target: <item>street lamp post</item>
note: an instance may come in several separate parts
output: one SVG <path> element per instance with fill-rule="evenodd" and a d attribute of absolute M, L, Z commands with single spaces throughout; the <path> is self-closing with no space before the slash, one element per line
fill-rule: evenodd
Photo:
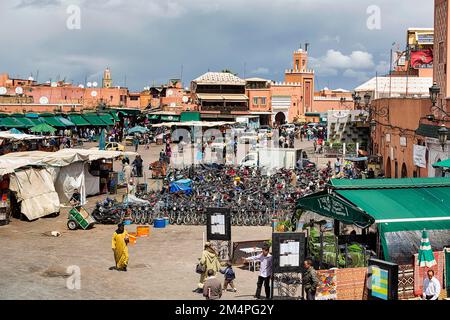
<path fill-rule="evenodd" d="M 440 143 L 442 147 L 442 150 L 445 151 L 445 147 L 447 142 L 449 130 L 446 128 L 445 124 L 442 124 L 440 129 L 438 131 L 438 138 Z"/>

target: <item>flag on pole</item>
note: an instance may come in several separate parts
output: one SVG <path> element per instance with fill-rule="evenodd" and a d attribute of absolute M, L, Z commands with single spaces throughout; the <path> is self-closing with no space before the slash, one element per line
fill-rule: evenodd
<path fill-rule="evenodd" d="M 437 263 L 434 257 L 434 254 L 431 247 L 427 231 L 423 230 L 422 234 L 421 243 L 418 254 L 417 265 L 421 267 L 431 267 L 437 264 Z"/>

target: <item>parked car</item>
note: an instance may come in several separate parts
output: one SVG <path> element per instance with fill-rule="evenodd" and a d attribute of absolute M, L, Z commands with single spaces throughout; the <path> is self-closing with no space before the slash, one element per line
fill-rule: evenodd
<path fill-rule="evenodd" d="M 110 151 L 125 151 L 125 149 L 124 145 L 121 144 L 116 142 L 107 142 L 105 146 L 105 150 Z"/>
<path fill-rule="evenodd" d="M 133 141 L 134 137 L 129 135 L 130 136 L 126 136 L 124 140 L 125 141 L 125 145 L 130 146 L 134 145 L 133 144 Z"/>

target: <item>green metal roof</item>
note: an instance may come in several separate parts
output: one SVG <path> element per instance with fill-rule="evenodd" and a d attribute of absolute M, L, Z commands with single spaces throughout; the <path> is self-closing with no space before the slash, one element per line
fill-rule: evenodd
<path fill-rule="evenodd" d="M 74 114 L 70 114 L 68 117 L 72 123 L 73 122 L 76 126 L 90 126 L 91 124 L 85 119 L 80 115 Z"/>
<path fill-rule="evenodd" d="M 83 117 L 84 118 L 91 124 L 89 125 L 98 126 L 106 126 L 108 125 L 104 122 L 103 122 L 101 118 L 95 114 L 84 114 Z"/>
<path fill-rule="evenodd" d="M 444 160 L 436 163 L 431 166 L 435 167 L 445 167 L 450 168 L 450 159 L 446 159 L 448 160 Z"/>
<path fill-rule="evenodd" d="M 46 116 L 41 118 L 48 124 L 53 127 L 58 128 L 65 128 L 66 126 L 65 124 L 58 119 L 58 117 L 52 117 Z"/>

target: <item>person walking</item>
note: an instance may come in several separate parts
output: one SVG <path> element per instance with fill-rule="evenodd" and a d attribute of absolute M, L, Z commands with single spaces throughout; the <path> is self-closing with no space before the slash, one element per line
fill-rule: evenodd
<path fill-rule="evenodd" d="M 138 152 L 139 143 L 139 139 L 137 135 L 135 135 L 133 139 L 133 143 L 135 150 L 135 152 Z"/>
<path fill-rule="evenodd" d="M 438 279 L 434 276 L 434 271 L 430 269 L 427 273 L 427 278 L 424 279 L 423 288 L 423 292 L 422 296 L 423 300 L 438 300 L 441 290 L 441 286 Z"/>
<path fill-rule="evenodd" d="M 224 281 L 223 290 L 227 290 L 229 284 L 233 292 L 237 292 L 237 291 L 234 285 L 234 281 L 236 277 L 235 278 L 235 273 L 233 269 L 232 270 L 232 265 L 231 263 L 227 263 L 227 267 L 224 269 L 219 271 L 223 274 L 224 274 Z"/>
<path fill-rule="evenodd" d="M 222 286 L 220 282 L 216 277 L 215 275 L 215 271 L 211 269 L 210 268 L 207 272 L 208 277 L 205 282 L 203 291 L 203 295 L 206 299 L 207 300 L 217 300 L 221 298 L 222 294 Z"/>
<path fill-rule="evenodd" d="M 257 299 L 261 299 L 261 293 L 262 285 L 264 284 L 266 299 L 271 299 L 270 281 L 272 274 L 272 261 L 273 257 L 269 252 L 270 248 L 268 244 L 265 244 L 262 249 L 262 253 L 254 257 L 244 258 L 244 260 L 249 262 L 252 261 L 260 261 L 260 275 L 258 276 L 257 287 L 256 292 L 254 297 Z"/>
<path fill-rule="evenodd" d="M 134 161 L 133 160 L 133 165 L 135 169 L 136 175 L 137 177 L 141 177 L 143 176 L 142 172 L 143 166 L 143 161 L 140 155 L 137 155 Z"/>
<path fill-rule="evenodd" d="M 112 249 L 114 253 L 114 257 L 116 265 L 115 269 L 119 271 L 127 271 L 127 267 L 129 258 L 128 249 L 127 244 L 128 246 L 129 237 L 128 232 L 124 228 L 124 223 L 118 224 L 118 229 L 114 233 L 112 239 Z"/>
<path fill-rule="evenodd" d="M 306 295 L 306 300 L 315 300 L 316 290 L 319 282 L 318 281 L 316 270 L 313 268 L 311 259 L 306 259 L 304 262 L 304 266 L 305 270 L 302 277 L 302 282 Z"/>
<path fill-rule="evenodd" d="M 205 282 L 208 276 L 208 270 L 213 270 L 214 274 L 219 271 L 220 267 L 218 256 L 216 252 L 213 248 L 210 242 L 206 242 L 202 254 L 199 264 L 205 267 L 204 269 L 205 271 L 201 274 L 197 289 L 193 290 L 193 292 L 201 293 L 203 290 Z"/>

